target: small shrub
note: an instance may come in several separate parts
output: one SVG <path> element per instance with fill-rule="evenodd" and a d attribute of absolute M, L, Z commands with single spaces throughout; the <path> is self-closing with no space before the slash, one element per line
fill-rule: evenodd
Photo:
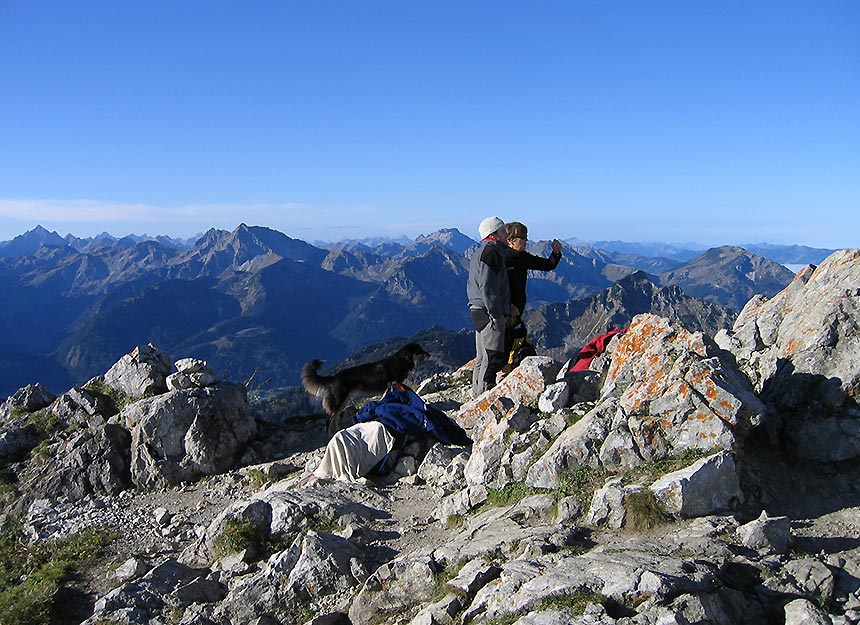
<path fill-rule="evenodd" d="M 310 518 L 308 529 L 318 532 L 333 532 L 340 527 L 338 518 L 334 516 L 322 517 L 318 516 L 314 516 Z"/>
<path fill-rule="evenodd" d="M 625 515 L 625 527 L 637 531 L 648 530 L 672 521 L 672 517 L 666 512 L 657 500 L 653 492 L 647 488 L 628 494 L 624 501 Z"/>
<path fill-rule="evenodd" d="M 512 505 L 520 501 L 533 492 L 524 482 L 515 482 L 505 486 L 500 489 L 488 489 L 488 503 L 495 506 L 507 506 Z"/>

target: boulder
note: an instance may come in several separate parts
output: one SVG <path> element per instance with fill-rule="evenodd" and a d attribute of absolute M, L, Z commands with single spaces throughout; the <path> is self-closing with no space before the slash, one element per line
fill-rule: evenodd
<path fill-rule="evenodd" d="M 160 393 L 167 391 L 166 382 L 167 376 L 171 374 L 171 358 L 151 343 L 144 346 L 137 346 L 130 353 L 125 355 L 104 374 L 104 381 L 106 385 L 133 398 L 138 398 Z"/>
<path fill-rule="evenodd" d="M 91 494 L 115 495 L 132 487 L 130 468 L 131 446 L 131 436 L 127 429 L 117 425 L 108 424 L 97 428 L 82 428 L 77 430 L 60 446 L 50 460 L 53 469 L 39 481 L 38 491 L 44 495 L 53 498 L 65 497 L 73 501 L 77 501 Z"/>
<path fill-rule="evenodd" d="M 660 478 L 649 487 L 667 512 L 678 517 L 687 518 L 705 516 L 732 510 L 742 498 L 735 462 L 731 453 L 723 451 L 698 461 L 688 467 L 668 474 Z"/>
<path fill-rule="evenodd" d="M 175 361 L 177 372 L 170 375 L 166 378 L 166 383 L 168 390 L 180 390 L 192 388 L 200 388 L 212 386 L 219 381 L 209 366 L 206 361 L 193 358 L 186 358 Z"/>
<path fill-rule="evenodd" d="M 43 440 L 44 435 L 34 423 L 30 420 L 29 415 L 23 415 L 12 419 L 0 427 L 0 463 L 5 463 L 19 459 L 25 456 Z"/>
<path fill-rule="evenodd" d="M 504 470 L 502 461 L 506 451 L 510 448 L 509 440 L 514 433 L 526 431 L 536 420 L 537 416 L 524 406 L 517 403 L 512 405 L 499 401 L 489 408 L 477 421 L 472 432 L 473 445 L 471 454 L 465 466 L 464 475 L 467 484 L 473 485 L 482 484 L 490 488 L 500 488 L 513 481 L 509 473 Z"/>
<path fill-rule="evenodd" d="M 566 406 L 569 398 L 571 385 L 565 379 L 547 387 L 544 392 L 540 395 L 538 402 L 538 407 L 541 412 L 550 413 L 554 412 Z"/>
<path fill-rule="evenodd" d="M 33 412 L 49 406 L 56 398 L 56 396 L 39 383 L 31 384 L 19 389 L 14 393 L 4 402 L 0 404 L 0 423 L 9 418 L 13 409 L 17 408 L 23 411 L 29 412 Z"/>
<path fill-rule="evenodd" d="M 256 433 L 256 424 L 249 411 L 245 386 L 225 383 L 214 387 L 170 392 L 129 405 L 118 416 L 132 432 L 131 472 L 134 483 L 140 487 L 168 486 L 223 472 L 235 466 L 247 444 Z"/>
<path fill-rule="evenodd" d="M 464 478 L 464 470 L 470 453 L 468 448 L 452 446 L 436 443 L 431 447 L 418 468 L 418 476 L 430 486 L 448 492 L 462 486 Z"/>
<path fill-rule="evenodd" d="M 721 332 L 716 336 L 720 345 L 733 353 L 741 369 L 746 373 L 771 409 L 769 422 L 771 436 L 781 439 L 799 457 L 817 461 L 838 462 L 860 457 L 860 429 L 855 425 L 860 418 L 860 334 L 857 329 L 860 312 L 860 249 L 836 251 L 817 268 L 810 266 L 800 271 L 789 286 L 769 300 L 763 297 L 752 298 L 745 306 L 730 332 Z"/>
<path fill-rule="evenodd" d="M 558 367 L 553 359 L 540 356 L 532 356 L 524 359 L 521 364 L 505 377 L 494 387 L 477 398 L 462 405 L 454 419 L 463 427 L 470 430 L 487 411 L 505 412 L 512 404 L 535 405 L 547 386 L 554 383 Z"/>
<path fill-rule="evenodd" d="M 764 411 L 764 406 L 753 393 L 749 382 L 710 338 L 700 332 L 692 333 L 670 320 L 648 314 L 635 316 L 626 333 L 610 344 L 611 356 L 601 391 L 601 397 L 613 396 L 619 398 L 619 407 L 626 418 L 636 446 L 643 458 L 662 456 L 660 441 L 673 450 L 724 448 L 733 449 L 751 425 L 757 423 Z"/>
<path fill-rule="evenodd" d="M 441 567 L 428 554 L 411 554 L 404 557 L 397 558 L 379 567 L 365 583 L 353 601 L 349 611 L 349 618 L 354 625 L 370 625 L 381 622 L 395 615 L 401 615 L 433 598 L 434 586 L 434 577 Z"/>
<path fill-rule="evenodd" d="M 759 422 L 766 408 L 752 391 L 749 381 L 735 368 L 730 358 L 702 333 L 691 333 L 667 319 L 645 314 L 634 317 L 627 332 L 611 342 L 603 355 L 603 379 L 598 402 L 591 411 L 564 432 L 529 470 L 527 483 L 533 487 L 554 488 L 562 476 L 581 466 L 632 467 L 646 460 L 657 460 L 689 449 L 710 450 L 736 450 L 752 425 Z"/>
<path fill-rule="evenodd" d="M 796 599 L 786 604 L 784 609 L 785 617 L 785 625 L 831 625 L 834 623 L 828 615 L 808 600 L 804 599 Z"/>
<path fill-rule="evenodd" d="M 765 510 L 757 519 L 739 527 L 737 532 L 743 546 L 768 554 L 784 554 L 789 551 L 791 539 L 791 520 L 786 516 L 770 517 Z"/>
<path fill-rule="evenodd" d="M 96 602 L 93 615 L 84 623 L 99 623 L 110 621 L 144 623 L 160 621 L 159 616 L 170 610 L 187 608 L 196 603 L 209 603 L 221 600 L 226 594 L 226 588 L 217 582 L 206 578 L 206 571 L 195 570 L 174 560 L 169 559 L 155 567 L 144 576 L 123 585 L 109 592 Z"/>

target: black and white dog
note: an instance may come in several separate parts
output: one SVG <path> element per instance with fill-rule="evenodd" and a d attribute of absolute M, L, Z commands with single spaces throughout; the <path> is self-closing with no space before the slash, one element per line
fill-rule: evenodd
<path fill-rule="evenodd" d="M 391 382 L 403 383 L 415 366 L 417 361 L 429 357 L 428 353 L 417 343 L 409 343 L 382 360 L 350 367 L 329 376 L 319 375 L 317 371 L 322 364 L 321 360 L 312 360 L 305 364 L 302 370 L 302 386 L 311 394 L 322 399 L 323 407 L 328 416 L 327 423 L 327 430 L 330 435 L 336 431 L 340 416 L 350 398 L 359 395 L 374 395 L 383 393 Z"/>

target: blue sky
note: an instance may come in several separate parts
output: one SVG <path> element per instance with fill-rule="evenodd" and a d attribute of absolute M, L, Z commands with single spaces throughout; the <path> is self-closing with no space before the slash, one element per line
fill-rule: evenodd
<path fill-rule="evenodd" d="M 718 244 L 767 241 L 835 248 L 860 246 L 860 1 L 629 0 L 504 2 L 328 1 L 0 0 L 0 240 L 7 240 L 39 224 L 63 234 L 164 234 L 188 237 L 212 227 L 232 229 L 241 222 L 271 227 L 306 241 L 377 236 L 417 235 L 452 226 L 475 238 L 478 221 L 489 215 L 526 222 L 532 238 L 610 239 Z"/>

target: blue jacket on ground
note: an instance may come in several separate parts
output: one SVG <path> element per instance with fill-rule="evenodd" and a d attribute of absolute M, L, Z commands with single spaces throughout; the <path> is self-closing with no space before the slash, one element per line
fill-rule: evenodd
<path fill-rule="evenodd" d="M 444 444 L 465 446 L 472 444 L 466 432 L 443 412 L 426 404 L 414 391 L 407 389 L 389 391 L 379 400 L 366 402 L 354 417 L 356 422 L 377 421 L 398 434 L 413 436 L 432 436 Z"/>

